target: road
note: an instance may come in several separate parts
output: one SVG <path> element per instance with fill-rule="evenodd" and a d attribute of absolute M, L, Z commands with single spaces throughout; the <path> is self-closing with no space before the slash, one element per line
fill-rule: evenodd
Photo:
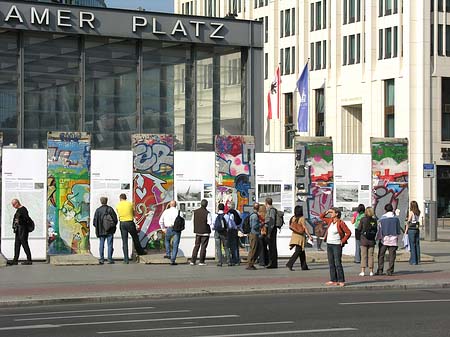
<path fill-rule="evenodd" d="M 58 305 L 0 309 L 0 336 L 20 337 L 98 337 L 199 336 L 211 337 L 228 336 L 397 336 L 450 336 L 450 289 L 433 290 L 375 291 L 344 291 L 303 294 L 288 294 L 216 297 L 212 296 L 204 297 L 97 304 Z"/>

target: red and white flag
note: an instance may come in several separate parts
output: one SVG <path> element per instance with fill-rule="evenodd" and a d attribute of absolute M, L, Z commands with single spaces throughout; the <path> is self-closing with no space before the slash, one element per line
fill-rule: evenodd
<path fill-rule="evenodd" d="M 275 76 L 272 82 L 271 83 L 269 91 L 267 96 L 268 108 L 268 114 L 267 118 L 270 119 L 275 118 L 279 119 L 280 115 L 280 98 L 281 92 L 280 87 L 281 83 L 280 70 L 279 65 L 276 69 Z"/>

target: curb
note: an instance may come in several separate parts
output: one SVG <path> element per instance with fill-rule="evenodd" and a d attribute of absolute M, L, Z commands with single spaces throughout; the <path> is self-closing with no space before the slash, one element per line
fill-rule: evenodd
<path fill-rule="evenodd" d="M 349 291 L 354 292 L 368 290 L 390 290 L 445 289 L 450 288 L 450 282 L 420 284 L 416 283 L 408 284 L 390 284 L 352 285 L 351 283 L 344 287 L 327 287 L 323 286 L 310 288 L 305 287 L 301 288 L 288 288 L 244 289 L 239 290 L 233 289 L 228 290 L 208 289 L 186 289 L 186 292 L 172 293 L 154 293 L 126 295 L 121 294 L 105 296 L 85 296 L 66 298 L 68 297 L 52 298 L 44 298 L 4 301 L 0 301 L 0 308 L 8 308 L 35 305 L 97 303 L 97 304 L 118 302 L 125 301 L 168 299 L 215 296 L 259 295 L 266 294 L 288 294 L 332 292 L 337 291 L 345 292 Z"/>

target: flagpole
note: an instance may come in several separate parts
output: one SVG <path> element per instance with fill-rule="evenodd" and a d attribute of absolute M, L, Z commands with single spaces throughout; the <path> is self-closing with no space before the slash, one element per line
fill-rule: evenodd
<path fill-rule="evenodd" d="M 308 125 L 308 132 L 310 135 L 311 126 L 311 122 L 312 118 L 309 117 L 311 117 L 310 112 L 311 101 L 310 88 L 310 71 L 309 67 L 310 63 L 310 59 L 308 56 L 307 60 L 308 72 Z"/>

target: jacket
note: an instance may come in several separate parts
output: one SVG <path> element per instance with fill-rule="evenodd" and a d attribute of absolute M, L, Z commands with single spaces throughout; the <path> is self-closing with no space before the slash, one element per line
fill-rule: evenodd
<path fill-rule="evenodd" d="M 205 208 L 201 207 L 199 208 L 193 212 L 194 216 L 193 223 L 194 221 L 194 233 L 197 234 L 207 234 L 211 233 L 211 228 L 209 224 L 208 223 L 208 217 L 209 211 Z"/>
<path fill-rule="evenodd" d="M 107 205 L 101 205 L 95 212 L 93 221 L 93 225 L 95 228 L 95 232 L 97 237 L 109 235 L 115 233 L 118 220 L 116 213 L 113 208 Z M 104 228 L 103 223 L 103 219 L 106 214 L 106 213 L 110 214 L 115 224 L 115 226 L 108 231 Z"/>
<path fill-rule="evenodd" d="M 343 246 L 348 243 L 347 242 L 351 235 L 351 232 L 345 223 L 345 222 L 340 219 L 338 219 L 336 224 L 337 224 L 338 233 L 339 233 L 341 240 L 342 246 Z M 328 230 L 329 226 L 333 223 L 332 218 L 329 218 L 325 217 L 325 213 L 321 213 L 320 215 L 320 219 L 327 223 L 327 229 L 324 238 L 325 243 L 327 239 Z"/>

